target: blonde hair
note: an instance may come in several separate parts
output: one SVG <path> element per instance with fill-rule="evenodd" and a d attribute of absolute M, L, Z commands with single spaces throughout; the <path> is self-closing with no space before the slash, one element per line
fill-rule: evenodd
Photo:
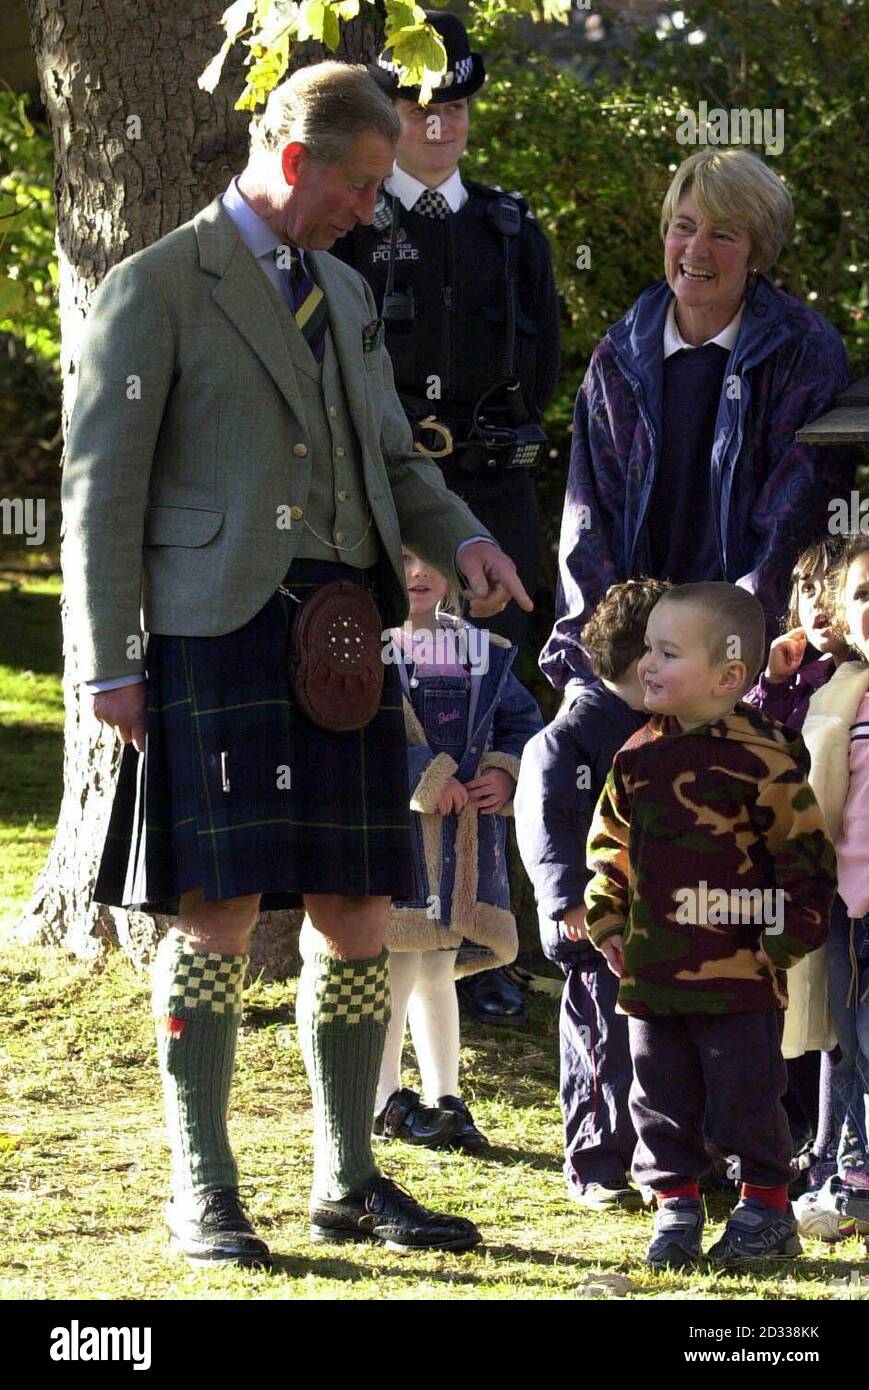
<path fill-rule="evenodd" d="M 781 178 L 758 156 L 742 148 L 704 149 L 687 158 L 676 172 L 663 201 L 661 213 L 661 235 L 664 240 L 679 211 L 679 204 L 684 194 L 692 191 L 703 218 L 726 230 L 745 230 L 750 237 L 752 250 L 750 268 L 764 272 L 776 261 L 793 227 L 794 211 L 791 197 Z"/>
<path fill-rule="evenodd" d="M 312 160 L 321 166 L 336 163 L 346 158 L 356 139 L 364 133 L 373 132 L 396 144 L 401 131 L 400 119 L 392 104 L 362 66 L 330 61 L 299 68 L 291 77 L 273 90 L 259 119 L 252 123 L 250 133 L 251 153 L 273 153 L 292 140 L 304 144 Z"/>

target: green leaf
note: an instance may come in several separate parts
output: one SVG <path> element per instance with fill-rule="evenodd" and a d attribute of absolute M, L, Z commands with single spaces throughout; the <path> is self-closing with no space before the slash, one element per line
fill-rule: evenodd
<path fill-rule="evenodd" d="M 542 0 L 543 17 L 544 21 L 556 22 L 568 25 L 573 0 Z"/>
<path fill-rule="evenodd" d="M 303 41 L 311 38 L 322 42 L 326 10 L 323 0 L 303 0 L 300 10 L 298 33 L 298 38 Z"/>
<path fill-rule="evenodd" d="M 392 58 L 400 67 L 400 77 L 402 85 L 413 86 L 420 85 L 420 100 L 424 104 L 428 101 L 440 75 L 446 70 L 447 64 L 446 50 L 438 34 L 427 25 L 418 25 L 398 31 L 391 40 Z"/>
<path fill-rule="evenodd" d="M 327 5 L 324 11 L 323 22 L 323 42 L 328 49 L 333 52 L 337 49 L 340 39 L 340 26 L 339 17 L 335 7 L 331 5 Z"/>
<path fill-rule="evenodd" d="M 351 20 L 358 15 L 360 7 L 360 0 L 339 0 L 333 7 L 339 17 L 344 20 Z"/>
<path fill-rule="evenodd" d="M 25 306 L 27 297 L 25 286 L 18 281 L 3 275 L 0 279 L 0 319 L 4 319 L 12 315 L 20 313 Z"/>
<path fill-rule="evenodd" d="M 390 46 L 395 35 L 402 29 L 418 27 L 426 22 L 424 9 L 411 2 L 407 3 L 403 0 L 387 0 L 387 13 L 385 31 L 386 45 Z"/>
<path fill-rule="evenodd" d="M 227 38 L 230 44 L 234 42 L 241 32 L 246 26 L 249 14 L 253 6 L 253 0 L 236 0 L 223 14 L 220 21 L 225 30 Z"/>
<path fill-rule="evenodd" d="M 214 91 L 220 79 L 225 60 L 232 43 L 228 39 L 223 42 L 219 51 L 202 72 L 197 80 L 197 84 L 200 89 L 210 93 Z"/>

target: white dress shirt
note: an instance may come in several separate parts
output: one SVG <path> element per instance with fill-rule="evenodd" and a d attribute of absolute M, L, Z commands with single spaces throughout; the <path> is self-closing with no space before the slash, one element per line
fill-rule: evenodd
<path fill-rule="evenodd" d="M 664 359 L 683 349 L 692 349 L 695 345 L 687 343 L 679 332 L 676 320 L 676 300 L 674 296 L 670 301 L 664 327 L 663 342 L 663 355 Z M 709 339 L 702 346 L 714 343 L 730 351 L 737 340 L 744 308 L 741 304 L 733 318 L 720 333 Z"/>
<path fill-rule="evenodd" d="M 384 188 L 390 194 L 398 197 L 405 210 L 410 211 L 423 193 L 427 191 L 438 192 L 444 197 L 453 213 L 458 212 L 468 200 L 469 194 L 462 181 L 458 168 L 441 184 L 433 189 L 402 169 L 395 162 L 392 174 L 384 182 Z"/>

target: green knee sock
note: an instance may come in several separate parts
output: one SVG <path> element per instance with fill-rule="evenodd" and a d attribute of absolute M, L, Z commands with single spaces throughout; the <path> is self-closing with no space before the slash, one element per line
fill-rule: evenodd
<path fill-rule="evenodd" d="M 300 1043 L 311 1084 L 315 1128 L 313 1193 L 316 1199 L 335 1200 L 344 1196 L 378 1171 L 370 1146 L 375 1098 L 385 1037 L 391 1009 L 387 952 L 385 948 L 377 958 L 358 961 L 339 961 L 315 950 L 305 961 L 299 978 L 296 1012 Z"/>
<path fill-rule="evenodd" d="M 226 1117 L 232 1077 L 247 957 L 194 951 L 180 934 L 171 929 L 157 949 L 152 978 L 152 1002 L 157 1025 L 158 1056 L 164 1092 L 166 1118 L 172 1154 L 173 1195 L 177 1197 L 238 1185 L 237 1170 L 228 1139 Z"/>

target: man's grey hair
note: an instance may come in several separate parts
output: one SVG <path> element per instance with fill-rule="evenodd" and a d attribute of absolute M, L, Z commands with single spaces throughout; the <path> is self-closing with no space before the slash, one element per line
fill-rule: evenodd
<path fill-rule="evenodd" d="M 305 145 L 313 161 L 322 166 L 345 159 L 359 135 L 369 132 L 379 134 L 395 145 L 401 130 L 400 120 L 391 102 L 369 75 L 364 66 L 327 61 L 299 69 L 271 92 L 261 117 L 251 125 L 251 154 L 274 153 L 291 141 L 298 141 Z"/>

